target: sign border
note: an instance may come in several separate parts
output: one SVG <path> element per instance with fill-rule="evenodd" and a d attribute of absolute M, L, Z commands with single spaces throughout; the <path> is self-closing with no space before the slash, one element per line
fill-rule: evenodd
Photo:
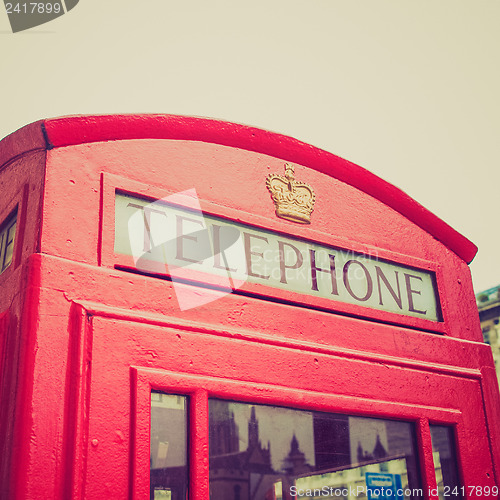
<path fill-rule="evenodd" d="M 255 283 L 246 283 L 233 293 L 339 314 L 377 322 L 403 326 L 424 331 L 445 334 L 448 330 L 447 312 L 446 307 L 440 297 L 444 279 L 441 267 L 436 263 L 352 241 L 346 238 L 318 231 L 306 226 L 290 226 L 290 232 L 284 232 L 278 221 L 200 199 L 200 203 L 203 213 L 230 220 L 290 238 L 295 238 L 386 261 L 394 264 L 429 272 L 434 275 L 436 298 L 441 320 L 434 321 L 342 302 L 329 298 L 316 297 Z M 133 257 L 115 253 L 114 249 L 115 233 L 115 197 L 117 192 L 146 200 L 157 201 L 175 193 L 158 186 L 150 185 L 112 174 L 101 173 L 101 222 L 98 245 L 98 265 L 130 272 L 137 272 Z M 167 275 L 150 275 L 166 279 Z"/>

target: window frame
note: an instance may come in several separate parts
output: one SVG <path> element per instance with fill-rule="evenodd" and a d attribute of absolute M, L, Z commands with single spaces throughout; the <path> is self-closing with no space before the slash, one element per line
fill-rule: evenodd
<path fill-rule="evenodd" d="M 132 424 L 131 441 L 131 461 L 132 471 L 131 490 L 133 499 L 150 498 L 150 468 L 151 391 L 156 391 L 180 395 L 188 397 L 188 437 L 189 498 L 209 498 L 209 429 L 208 406 L 209 397 L 246 403 L 265 404 L 296 409 L 337 413 L 366 417 L 390 419 L 413 423 L 415 427 L 417 460 L 420 469 L 424 498 L 429 498 L 428 492 L 437 487 L 432 451 L 430 424 L 448 425 L 454 427 L 455 443 L 460 481 L 463 477 L 460 459 L 460 445 L 464 440 L 461 410 L 404 404 L 390 401 L 376 401 L 366 398 L 334 394 L 224 378 L 201 376 L 143 367 L 131 367 Z"/>
<path fill-rule="evenodd" d="M 14 262 L 16 247 L 16 236 L 18 225 L 18 207 L 16 206 L 12 212 L 0 223 L 0 274 L 3 274 Z M 12 256 L 10 261 L 6 264 L 5 263 L 7 252 L 7 247 L 12 245 Z M 11 241 L 8 239 L 13 226 L 15 226 L 14 233 Z"/>

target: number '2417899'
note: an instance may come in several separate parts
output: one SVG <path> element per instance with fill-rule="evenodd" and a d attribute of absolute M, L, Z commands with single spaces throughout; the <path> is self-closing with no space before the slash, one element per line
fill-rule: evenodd
<path fill-rule="evenodd" d="M 62 11 L 62 7 L 60 2 L 53 2 L 55 3 L 47 2 L 25 2 L 21 3 L 5 3 L 7 14 L 50 14 L 54 13 L 58 14 Z"/>
<path fill-rule="evenodd" d="M 500 489 L 496 486 L 491 487 L 487 486 L 479 486 L 457 487 L 444 486 L 443 491 L 443 497 L 457 497 L 461 495 L 465 496 L 466 492 L 470 496 L 474 495 L 480 497 L 482 496 L 487 497 L 493 496 L 491 497 L 497 498 Z"/>

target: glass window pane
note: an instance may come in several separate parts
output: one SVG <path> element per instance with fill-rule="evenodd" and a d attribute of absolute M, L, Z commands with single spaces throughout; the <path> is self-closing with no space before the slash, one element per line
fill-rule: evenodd
<path fill-rule="evenodd" d="M 453 428 L 448 426 L 430 425 L 434 462 L 439 498 L 445 500 L 445 486 L 446 488 L 446 499 L 462 499 L 457 463 L 454 442 L 454 437 Z"/>
<path fill-rule="evenodd" d="M 186 500 L 188 489 L 187 444 L 187 398 L 183 396 L 163 394 L 154 391 L 151 395 L 151 436 L 150 459 L 150 500 Z"/>
<path fill-rule="evenodd" d="M 210 499 L 215 500 L 286 500 L 300 498 L 364 499 L 389 497 L 396 500 L 410 500 L 423 498 L 418 471 L 413 425 L 406 422 L 298 410 L 269 406 L 239 403 L 210 399 L 209 407 Z"/>
<path fill-rule="evenodd" d="M 7 269 L 7 267 L 11 264 L 13 255 L 15 235 L 16 231 L 17 221 L 17 211 L 7 219 L 7 221 L 0 228 L 0 273 Z"/>

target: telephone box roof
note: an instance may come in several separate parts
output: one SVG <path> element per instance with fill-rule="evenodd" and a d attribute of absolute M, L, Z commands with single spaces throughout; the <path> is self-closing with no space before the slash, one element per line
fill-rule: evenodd
<path fill-rule="evenodd" d="M 398 212 L 440 241 L 467 263 L 472 261 L 477 252 L 477 247 L 465 237 L 398 188 L 363 168 L 326 151 L 287 136 L 249 126 L 205 118 L 158 114 L 69 116 L 43 120 L 30 124 L 0 141 L 0 167 L 17 156 L 32 150 L 47 149 L 94 142 L 137 139 L 167 139 L 200 141 L 228 146 L 264 154 L 303 165 L 335 178 L 370 195 Z"/>

